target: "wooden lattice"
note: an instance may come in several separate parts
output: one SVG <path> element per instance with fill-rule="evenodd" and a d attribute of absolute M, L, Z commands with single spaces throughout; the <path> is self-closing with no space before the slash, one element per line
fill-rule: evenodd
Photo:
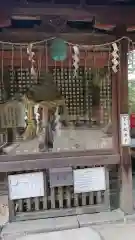
<path fill-rule="evenodd" d="M 80 214 L 80 212 L 82 212 L 84 206 L 86 212 L 88 213 L 108 210 L 110 209 L 109 192 L 109 173 L 107 169 L 106 172 L 106 180 L 107 190 L 105 191 L 90 192 L 84 193 L 74 193 L 74 189 L 73 185 L 69 186 L 65 186 L 51 187 L 50 184 L 48 171 L 47 170 L 44 174 L 44 178 L 47 184 L 47 189 L 45 189 L 45 193 L 43 197 L 30 198 L 17 200 L 12 201 L 11 205 L 14 211 L 13 211 L 16 215 L 17 216 L 16 220 L 21 218 L 21 216 L 24 221 L 26 217 L 27 219 L 27 214 L 29 214 L 29 218 L 31 213 L 32 213 L 34 217 L 35 217 L 39 210 L 42 215 L 43 218 L 43 211 L 44 213 L 45 218 L 47 218 L 53 215 L 53 217 L 60 216 L 58 211 L 59 209 L 62 216 L 67 215 L 73 215 L 77 213 Z M 77 166 L 78 170 L 80 168 L 85 168 Z M 46 179 L 46 175 L 47 173 L 47 177 Z"/>
<path fill-rule="evenodd" d="M 8 128 L 13 128 L 18 126 L 19 120 L 19 113 L 18 104 L 16 102 L 13 102 L 9 103 L 0 105 L 0 127 L 5 129 Z"/>
<path fill-rule="evenodd" d="M 106 76 L 106 77 L 102 79 L 102 82 L 100 90 L 100 99 L 101 105 L 103 108 L 103 118 L 101 122 L 101 124 L 108 124 L 109 121 L 111 116 L 111 96 L 112 98 L 111 89 L 111 78 L 110 76 Z"/>
<path fill-rule="evenodd" d="M 0 79 L 0 103 L 2 103 L 4 102 L 3 99 L 4 101 L 3 96 L 3 91 L 4 87 L 2 81 Z"/>
<path fill-rule="evenodd" d="M 10 73 L 10 95 L 13 96 L 16 94 L 14 93 L 19 93 L 24 94 L 27 90 L 33 83 L 33 79 L 31 77 L 29 69 L 23 69 L 17 68 L 13 70 L 11 68 Z"/>
<path fill-rule="evenodd" d="M 73 78 L 73 71 L 71 67 L 55 67 L 50 71 L 52 71 L 54 78 L 55 83 L 63 96 L 65 100 L 68 111 L 68 119 L 71 121 L 88 121 L 91 125 L 92 123 L 93 109 L 92 104 L 93 106 L 92 79 L 92 70 L 87 67 L 79 67 L 78 76 L 75 78 Z M 33 84 L 33 80 L 31 77 L 29 69 L 13 68 L 15 69 L 10 69 L 10 96 L 13 97 L 17 93 L 24 94 Z M 100 116 L 100 124 L 106 125 L 111 117 L 111 76 L 107 75 L 102 79 L 100 86 L 100 102 L 99 111 L 101 111 L 103 116 Z M 0 86 L 0 100 L 2 103 L 2 96 L 3 86 Z"/>
<path fill-rule="evenodd" d="M 85 120 L 86 120 L 87 122 L 88 120 L 91 125 L 92 113 L 92 81 L 91 74 L 91 70 L 92 69 L 89 68 L 85 69 L 85 83 L 86 81 L 85 88 L 85 112 L 86 110 L 85 115 Z"/>
<path fill-rule="evenodd" d="M 72 69 L 60 67 L 56 67 L 52 70 L 53 72 L 54 79 L 58 88 L 65 99 L 68 110 L 69 118 L 69 120 L 74 121 L 80 120 L 87 121 L 91 124 L 92 124 L 93 99 L 92 94 L 93 96 L 92 90 L 93 92 L 92 85 L 92 72 L 90 68 L 88 68 L 80 67 L 79 69 L 77 78 L 73 78 L 73 74 Z M 100 110 L 100 106 L 103 112 L 103 116 L 101 120 L 100 118 L 100 123 L 104 125 L 108 123 L 110 117 L 111 109 L 111 81 L 110 76 L 105 75 L 107 76 L 102 79 L 102 82 L 100 86 L 100 100 L 99 112 Z M 100 76 L 98 76 L 98 77 L 100 81 Z"/>
<path fill-rule="evenodd" d="M 62 95 L 64 96 L 68 110 L 68 112 L 70 120 L 76 120 L 82 118 L 84 119 L 86 103 L 85 102 L 86 98 L 84 98 L 84 93 L 86 89 L 86 84 L 85 79 L 84 68 L 82 67 L 83 68 L 79 68 L 78 76 L 77 78 L 73 78 L 73 74 L 72 69 L 66 68 L 57 68 L 53 69 L 54 80 L 56 81 L 56 84 L 59 89 L 60 90 Z"/>

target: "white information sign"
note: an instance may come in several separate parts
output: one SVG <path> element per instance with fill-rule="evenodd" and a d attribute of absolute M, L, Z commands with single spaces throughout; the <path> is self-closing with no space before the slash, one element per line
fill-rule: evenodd
<path fill-rule="evenodd" d="M 73 174 L 74 176 L 74 192 L 77 193 L 90 192 L 94 191 L 98 191 L 105 190 L 106 189 L 105 172 L 105 168 L 103 167 L 97 167 L 95 168 L 90 168 L 74 170 Z"/>
<path fill-rule="evenodd" d="M 120 115 L 120 119 L 121 135 L 121 145 L 124 146 L 130 146 L 131 142 L 130 131 L 130 122 L 129 115 L 127 114 L 122 114 Z"/>
<path fill-rule="evenodd" d="M 8 177 L 9 195 L 10 200 L 22 199 L 34 197 L 44 196 L 44 185 L 43 172 L 38 172 L 34 173 L 29 173 L 23 174 L 9 175 Z"/>

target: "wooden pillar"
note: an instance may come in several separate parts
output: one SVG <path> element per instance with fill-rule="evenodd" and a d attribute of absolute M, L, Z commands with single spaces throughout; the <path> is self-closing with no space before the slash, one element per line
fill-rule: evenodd
<path fill-rule="evenodd" d="M 116 152 L 119 152 L 120 140 L 120 136 L 118 135 L 119 129 L 118 109 L 118 103 L 119 99 L 118 92 L 118 77 L 116 73 L 112 72 L 112 124 L 113 140 L 113 145 L 114 147 Z"/>
<path fill-rule="evenodd" d="M 126 146 L 126 148 L 124 145 L 124 147 L 120 145 L 120 154 L 121 158 L 120 167 L 121 187 L 120 192 L 120 207 L 125 213 L 126 214 L 131 214 L 133 211 L 133 207 L 132 186 L 132 169 L 130 152 L 130 148 Z M 128 57 L 127 55 L 128 51 L 129 43 L 127 39 L 123 39 L 121 42 L 120 46 L 120 70 L 118 74 L 118 117 L 120 121 L 120 114 L 127 114 L 128 112 Z M 127 35 L 126 34 L 126 26 L 118 26 L 120 27 L 116 29 L 118 34 L 117 35 L 118 37 Z"/>

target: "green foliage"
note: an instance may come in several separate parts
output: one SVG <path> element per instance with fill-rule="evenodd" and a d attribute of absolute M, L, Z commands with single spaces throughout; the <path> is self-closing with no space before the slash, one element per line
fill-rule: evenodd
<path fill-rule="evenodd" d="M 135 113 L 135 79 L 132 80 L 130 79 L 128 81 L 128 93 L 129 97 L 128 95 L 129 99 L 129 114 L 134 113 Z M 135 51 L 131 51 L 130 53 L 129 51 L 128 58 L 128 70 L 129 78 L 131 73 L 133 76 L 135 73 Z"/>
<path fill-rule="evenodd" d="M 28 96 L 28 98 L 36 102 L 45 101 L 53 101 L 62 99 L 62 97 L 56 86 L 55 82 L 54 84 L 53 76 L 52 74 L 44 72 L 41 72 L 40 76 L 39 77 L 39 82 L 41 83 L 33 85 L 28 91 L 26 95 Z"/>
<path fill-rule="evenodd" d="M 108 72 L 108 68 L 104 68 L 106 67 L 102 68 L 94 69 L 91 70 L 92 84 L 94 86 L 100 87 L 102 81 L 106 76 Z"/>
<path fill-rule="evenodd" d="M 129 101 L 129 113 L 135 113 L 135 82 L 129 82 L 128 87 Z"/>

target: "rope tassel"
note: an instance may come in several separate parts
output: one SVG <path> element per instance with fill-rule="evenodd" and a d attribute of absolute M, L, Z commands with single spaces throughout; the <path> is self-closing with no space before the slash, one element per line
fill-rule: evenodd
<path fill-rule="evenodd" d="M 112 46 L 113 50 L 111 54 L 113 58 L 112 59 L 112 69 L 114 73 L 117 73 L 119 64 L 120 63 L 119 56 L 119 49 L 117 45 L 118 44 L 114 42 L 113 44 L 112 42 Z"/>
<path fill-rule="evenodd" d="M 74 69 L 73 76 L 76 77 L 77 77 L 77 75 L 79 67 L 79 60 L 80 62 L 79 55 L 79 47 L 77 46 L 73 46 L 73 52 L 74 52 L 72 57 L 73 59 L 73 65 Z"/>
<path fill-rule="evenodd" d="M 34 58 L 35 54 L 32 50 L 33 44 L 29 44 L 27 48 L 27 53 L 29 57 L 28 58 L 28 59 L 31 63 L 31 73 L 32 77 L 36 78 L 37 76 L 35 68 L 35 62 Z"/>

